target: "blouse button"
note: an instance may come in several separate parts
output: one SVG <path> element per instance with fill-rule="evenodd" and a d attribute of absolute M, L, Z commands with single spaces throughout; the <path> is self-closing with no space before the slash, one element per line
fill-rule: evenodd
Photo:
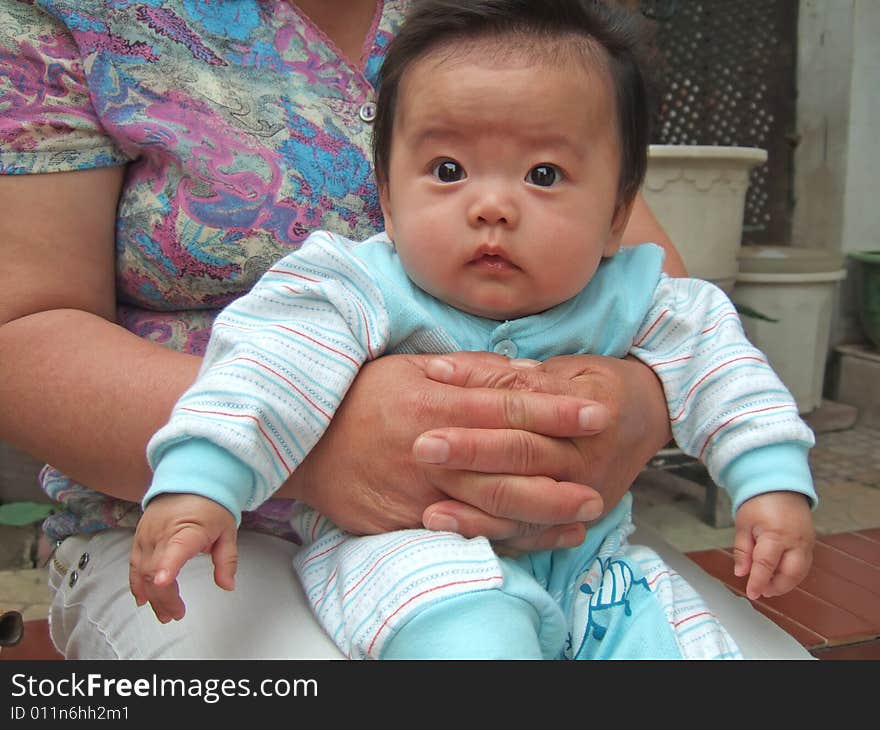
<path fill-rule="evenodd" d="M 366 123 L 371 123 L 375 120 L 377 108 L 375 103 L 371 102 L 366 102 L 359 109 L 359 118 Z"/>
<path fill-rule="evenodd" d="M 75 570 L 70 573 L 70 574 L 68 583 L 71 588 L 75 585 L 78 579 L 78 574 L 76 570 Z"/>
<path fill-rule="evenodd" d="M 499 341 L 494 347 L 493 351 L 498 354 L 511 358 L 516 357 L 518 349 L 515 343 L 508 339 Z"/>
<path fill-rule="evenodd" d="M 80 570 L 84 569 L 88 563 L 90 559 L 90 555 L 86 552 L 81 555 L 78 564 Z"/>

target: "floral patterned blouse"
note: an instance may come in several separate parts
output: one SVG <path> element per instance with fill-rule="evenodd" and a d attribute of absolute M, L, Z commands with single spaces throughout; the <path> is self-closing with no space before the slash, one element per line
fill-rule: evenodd
<path fill-rule="evenodd" d="M 324 228 L 358 240 L 373 234 L 383 226 L 369 154 L 375 78 L 386 47 L 401 21 L 404 0 L 380 0 L 357 68 L 347 61 L 333 44 L 295 5 L 281 0 L 0 0 L 0 174 L 46 173 L 116 165 L 127 165 L 116 228 L 117 322 L 138 335 L 177 350 L 202 355 L 216 311 L 250 288 L 272 263 L 300 244 L 312 229 Z M 41 473 L 42 487 L 64 507 L 44 525 L 50 539 L 137 523 L 140 507 L 88 490 L 47 465 Z M 286 521 L 291 501 L 275 499 L 245 517 L 242 525 L 291 537 Z"/>

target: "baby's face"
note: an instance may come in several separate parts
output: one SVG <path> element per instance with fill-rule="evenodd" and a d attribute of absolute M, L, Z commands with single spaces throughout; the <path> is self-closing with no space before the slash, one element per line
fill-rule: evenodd
<path fill-rule="evenodd" d="M 417 61 L 402 78 L 391 146 L 388 183 L 380 189 L 386 228 L 410 277 L 424 290 L 462 310 L 485 317 L 502 320 L 540 312 L 573 296 L 591 279 L 602 257 L 612 255 L 618 248 L 629 210 L 618 205 L 619 151 L 610 78 L 602 67 L 588 68 L 582 60 L 544 64 L 513 54 L 481 54 L 479 45 L 457 56 L 453 49 L 444 48 Z"/>

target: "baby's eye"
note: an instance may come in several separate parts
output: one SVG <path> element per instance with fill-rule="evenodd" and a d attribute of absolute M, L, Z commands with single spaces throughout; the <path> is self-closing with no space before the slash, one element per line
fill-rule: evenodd
<path fill-rule="evenodd" d="M 461 165 L 453 160 L 445 159 L 437 162 L 433 165 L 432 172 L 435 177 L 442 183 L 452 183 L 460 181 L 466 177 L 464 169 Z"/>
<path fill-rule="evenodd" d="M 527 174 L 526 181 L 531 184 L 543 187 L 549 187 L 555 184 L 558 180 L 562 178 L 562 173 L 554 165 L 546 164 L 540 164 L 532 168 Z"/>

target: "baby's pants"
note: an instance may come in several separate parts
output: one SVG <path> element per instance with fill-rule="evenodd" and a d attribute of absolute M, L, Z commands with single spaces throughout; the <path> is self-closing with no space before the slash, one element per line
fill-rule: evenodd
<path fill-rule="evenodd" d="M 577 548 L 532 553 L 516 559 L 497 556 L 483 537 L 469 540 L 453 533 L 411 530 L 358 538 L 342 531 L 314 511 L 302 506 L 293 523 L 307 545 L 295 556 L 295 566 L 313 610 L 334 641 L 350 658 L 417 659 L 619 659 L 740 658 L 738 647 L 692 588 L 650 549 L 628 544 L 626 537 L 632 532 L 630 495 L 600 522 L 590 527 L 585 542 Z"/>

